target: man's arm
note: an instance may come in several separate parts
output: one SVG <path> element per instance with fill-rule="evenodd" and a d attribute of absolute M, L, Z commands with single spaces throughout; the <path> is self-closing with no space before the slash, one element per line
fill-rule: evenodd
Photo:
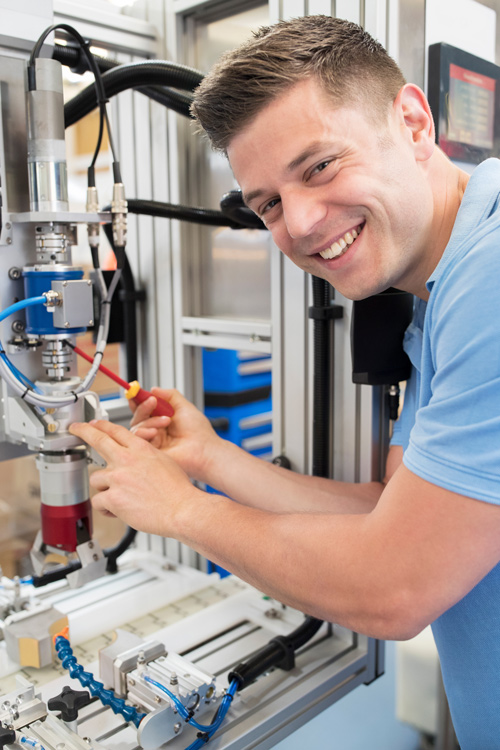
<path fill-rule="evenodd" d="M 194 488 L 176 463 L 123 428 L 104 422 L 73 425 L 70 430 L 94 447 L 108 463 L 107 469 L 93 473 L 90 484 L 98 491 L 92 502 L 98 510 L 116 515 L 135 528 L 175 538 L 279 600 L 308 613 L 372 636 L 388 639 L 409 638 L 458 601 L 499 562 L 500 507 L 468 498 L 433 485 L 400 466 L 387 484 L 374 510 L 367 514 L 297 513 L 276 513 L 238 504 L 223 496 L 209 495 Z"/>
<path fill-rule="evenodd" d="M 279 513 L 304 512 L 347 513 L 368 513 L 374 508 L 383 490 L 388 478 L 381 482 L 353 483 L 305 475 L 276 466 L 251 455 L 231 443 L 224 441 L 224 445 L 213 456 L 212 461 L 207 471 L 207 483 L 243 505 Z M 399 452 L 399 448 L 394 448 L 394 453 Z M 395 464 L 396 460 L 391 460 L 391 464 Z"/>
<path fill-rule="evenodd" d="M 373 509 L 387 480 L 401 461 L 402 451 L 398 448 L 392 448 L 388 465 L 390 473 L 383 483 L 375 482 L 356 484 L 308 476 L 286 470 L 252 456 L 233 444 L 217 436 L 206 417 L 176 390 L 152 389 L 155 393 L 171 403 L 174 409 L 173 419 L 150 417 L 156 403 L 153 397 L 136 408 L 131 425 L 132 431 L 172 457 L 188 475 L 209 485 L 242 504 L 276 512 L 301 512 L 366 513 Z"/>

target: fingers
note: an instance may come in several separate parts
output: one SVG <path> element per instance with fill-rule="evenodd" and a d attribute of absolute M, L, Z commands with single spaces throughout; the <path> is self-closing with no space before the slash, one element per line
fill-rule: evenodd
<path fill-rule="evenodd" d="M 109 489 L 110 483 L 110 478 L 108 478 L 108 474 L 106 469 L 95 471 L 89 476 L 89 483 L 92 488 L 98 492 L 104 492 Z"/>
<path fill-rule="evenodd" d="M 174 410 L 174 412 L 184 403 L 189 403 L 180 392 L 176 389 L 163 389 L 156 386 L 151 388 L 151 393 L 155 396 L 164 400 L 170 403 Z"/>
<path fill-rule="evenodd" d="M 137 405 L 133 399 L 129 399 L 129 406 L 134 415 L 138 415 L 138 420 L 140 421 L 146 419 L 153 411 L 156 406 L 157 402 L 155 397 L 151 396 L 141 403 Z"/>
<path fill-rule="evenodd" d="M 94 449 L 108 462 L 115 458 L 118 452 L 122 448 L 134 448 L 134 443 L 139 440 L 124 427 L 100 420 L 100 421 L 89 423 L 74 423 L 67 429 L 70 433 L 80 438 Z M 141 445 L 143 441 L 138 442 Z"/>
<path fill-rule="evenodd" d="M 130 427 L 134 428 L 140 425 L 143 426 L 153 427 L 160 429 L 167 427 L 171 423 L 171 418 L 163 415 L 151 417 L 151 411 L 147 409 L 141 409 L 138 406 L 130 423 Z"/>
<path fill-rule="evenodd" d="M 133 434 L 142 439 L 148 442 L 152 441 L 158 437 L 158 429 L 153 427 L 148 427 L 144 425 L 140 425 L 130 428 Z"/>

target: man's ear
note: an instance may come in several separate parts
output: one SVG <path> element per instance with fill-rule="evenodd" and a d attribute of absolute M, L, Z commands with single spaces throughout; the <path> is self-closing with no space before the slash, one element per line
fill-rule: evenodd
<path fill-rule="evenodd" d="M 403 86 L 399 92 L 393 104 L 393 111 L 405 133 L 411 140 L 417 160 L 424 161 L 430 158 L 435 148 L 435 129 L 433 117 L 425 94 L 417 85 L 409 83 Z"/>

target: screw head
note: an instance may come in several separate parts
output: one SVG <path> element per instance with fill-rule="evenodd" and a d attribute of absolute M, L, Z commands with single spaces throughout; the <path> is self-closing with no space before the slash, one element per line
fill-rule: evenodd
<path fill-rule="evenodd" d="M 14 333 L 23 333 L 25 329 L 25 323 L 21 320 L 14 320 L 11 327 Z"/>

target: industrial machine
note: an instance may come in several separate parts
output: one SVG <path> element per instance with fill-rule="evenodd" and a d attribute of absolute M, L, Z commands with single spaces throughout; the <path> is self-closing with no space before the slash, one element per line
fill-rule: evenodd
<path fill-rule="evenodd" d="M 0 60 L 0 175 L 1 179 L 0 288 L 2 333 L 0 349 L 1 441 L 36 456 L 41 492 L 41 527 L 31 554 L 34 577 L 27 580 L 2 578 L 0 589 L 0 746 L 12 750 L 26 746 L 42 750 L 191 748 L 203 747 L 215 734 L 218 748 L 270 747 L 358 685 L 371 682 L 383 672 L 383 644 L 330 623 L 323 623 L 275 602 L 242 581 L 207 573 L 204 564 L 163 540 L 128 537 L 114 554 L 102 550 L 93 535 L 88 478 L 89 463 L 101 461 L 66 431 L 70 422 L 108 417 L 92 386 L 106 346 L 111 304 L 126 257 L 128 197 L 108 117 L 102 75 L 86 37 L 65 23 L 58 25 L 64 39 L 94 74 L 93 94 L 100 116 L 99 137 L 90 167 L 85 211 L 72 211 L 68 197 L 62 69 L 44 32 L 13 53 L 6 49 Z M 271 344 L 270 325 L 262 321 L 221 322 L 194 309 L 180 317 L 181 334 L 175 348 L 190 347 L 190 356 L 177 357 L 176 382 L 183 375 L 196 394 L 197 376 L 186 373 L 202 338 L 206 344 L 273 355 L 275 373 L 280 379 L 288 366 L 283 343 L 292 333 L 284 328 Z M 345 441 L 357 444 L 352 479 L 376 475 L 383 457 L 373 459 L 372 429 L 362 438 L 364 420 L 375 427 L 377 445 L 385 441 L 387 416 L 377 407 L 385 402 L 382 388 L 369 393 L 351 385 L 336 432 L 346 424 Z M 285 428 L 282 416 L 294 389 L 282 389 L 286 397 L 274 403 L 273 431 L 279 455 L 284 445 L 293 463 L 298 433 L 292 419 Z M 110 138 L 114 183 L 101 204 L 95 186 L 95 165 L 105 128 Z M 90 326 L 96 329 L 95 355 L 85 377 L 77 376 L 75 345 Z M 99 262 L 99 239 L 104 230 L 111 236 L 118 269 L 106 285 Z M 82 229 L 87 232 L 93 272 L 90 278 L 73 260 L 72 250 Z M 149 96 L 182 110 L 182 97 L 158 90 L 154 79 Z M 226 226 L 256 226 L 232 208 L 231 218 L 218 213 L 214 221 Z M 343 317 L 331 298 L 316 303 L 333 310 L 327 325 Z M 292 332 L 301 339 L 309 324 L 302 310 L 303 323 Z M 292 277 L 287 294 L 294 297 L 299 276 Z M 293 387 L 306 399 L 302 381 Z M 350 403 L 357 416 L 352 420 L 345 404 Z M 334 459 L 331 447 L 324 471 Z"/>

